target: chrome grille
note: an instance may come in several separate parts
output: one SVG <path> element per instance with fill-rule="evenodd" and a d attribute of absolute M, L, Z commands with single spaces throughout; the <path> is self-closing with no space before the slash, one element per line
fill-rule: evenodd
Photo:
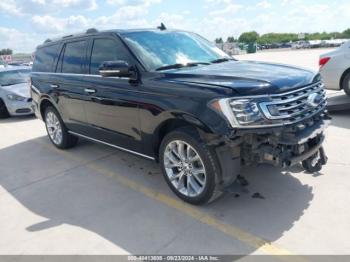
<path fill-rule="evenodd" d="M 271 100 L 266 102 L 260 102 L 259 105 L 263 113 L 267 119 L 276 121 L 280 120 L 287 124 L 297 122 L 309 117 L 325 109 L 327 103 L 325 90 L 324 89 L 324 85 L 320 82 L 294 91 L 293 91 L 271 96 Z"/>

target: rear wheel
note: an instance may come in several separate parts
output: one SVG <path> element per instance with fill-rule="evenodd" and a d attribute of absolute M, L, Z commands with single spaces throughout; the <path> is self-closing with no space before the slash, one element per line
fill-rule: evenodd
<path fill-rule="evenodd" d="M 216 163 L 214 154 L 195 132 L 190 129 L 182 128 L 174 131 L 165 136 L 160 147 L 160 163 L 163 173 L 165 179 L 172 191 L 181 199 L 189 203 L 198 205 L 207 203 L 217 198 L 221 193 L 216 189 L 218 174 L 219 170 Z"/>
<path fill-rule="evenodd" d="M 0 100 L 0 117 L 1 119 L 8 118 L 9 116 L 9 114 L 5 104 L 1 98 Z"/>
<path fill-rule="evenodd" d="M 50 106 L 46 108 L 45 113 L 45 123 L 48 135 L 51 141 L 57 148 L 64 149 L 70 148 L 76 145 L 78 140 L 78 138 L 68 133 L 68 131 L 63 122 L 57 110 L 51 106 Z"/>
<path fill-rule="evenodd" d="M 350 71 L 344 78 L 343 80 L 342 87 L 345 93 L 349 96 L 350 96 Z"/>

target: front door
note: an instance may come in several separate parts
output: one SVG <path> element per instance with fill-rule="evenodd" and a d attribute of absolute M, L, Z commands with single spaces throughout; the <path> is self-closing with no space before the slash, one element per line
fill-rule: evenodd
<path fill-rule="evenodd" d="M 87 120 L 90 125 L 90 135 L 96 139 L 131 150 L 141 152 L 141 137 L 139 123 L 139 109 L 137 101 L 137 94 L 138 86 L 130 83 L 128 78 L 108 77 L 100 77 L 98 67 L 105 61 L 109 61 L 122 60 L 132 64 L 128 51 L 120 40 L 112 37 L 106 37 L 104 38 L 94 38 L 91 47 L 91 57 L 89 69 L 90 76 L 88 80 L 90 93 L 88 101 L 85 105 L 86 110 Z"/>

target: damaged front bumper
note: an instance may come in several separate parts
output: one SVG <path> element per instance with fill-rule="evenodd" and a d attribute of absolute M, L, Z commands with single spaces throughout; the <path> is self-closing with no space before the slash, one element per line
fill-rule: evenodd
<path fill-rule="evenodd" d="M 279 128 L 266 128 L 247 130 L 236 130 L 228 136 L 207 139 L 208 144 L 214 147 L 221 167 L 221 175 L 220 179 L 223 186 L 229 186 L 240 174 L 241 165 L 253 165 L 261 163 L 269 164 L 281 168 L 286 168 L 301 163 L 305 170 L 311 173 L 318 172 L 321 168 L 328 161 L 322 146 L 325 138 L 325 129 L 329 126 L 331 118 L 324 112 L 319 115 L 302 122 L 289 126 L 283 126 Z"/>
<path fill-rule="evenodd" d="M 255 163 L 265 163 L 280 167 L 287 167 L 295 165 L 313 157 L 317 155 L 325 165 L 327 159 L 322 148 L 325 137 L 324 132 L 327 127 L 330 123 L 330 117 L 326 114 L 322 114 L 318 119 L 309 119 L 308 121 L 278 130 L 267 131 L 260 133 L 246 133 L 241 136 L 242 141 L 241 146 L 241 156 L 243 163 L 249 165 Z"/>

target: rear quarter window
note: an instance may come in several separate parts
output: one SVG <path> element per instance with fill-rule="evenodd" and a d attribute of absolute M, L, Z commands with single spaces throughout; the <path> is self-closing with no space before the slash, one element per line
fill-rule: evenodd
<path fill-rule="evenodd" d="M 61 71 L 63 73 L 71 73 L 80 74 L 84 72 L 83 69 L 85 62 L 85 58 L 87 42 L 86 40 L 81 40 L 83 41 L 78 41 L 66 43 L 63 56 Z"/>
<path fill-rule="evenodd" d="M 58 58 L 60 50 L 60 45 L 58 44 L 42 47 L 36 50 L 35 54 L 35 58 L 33 66 L 33 71 L 40 72 L 53 72 L 53 64 L 56 58 Z"/>

